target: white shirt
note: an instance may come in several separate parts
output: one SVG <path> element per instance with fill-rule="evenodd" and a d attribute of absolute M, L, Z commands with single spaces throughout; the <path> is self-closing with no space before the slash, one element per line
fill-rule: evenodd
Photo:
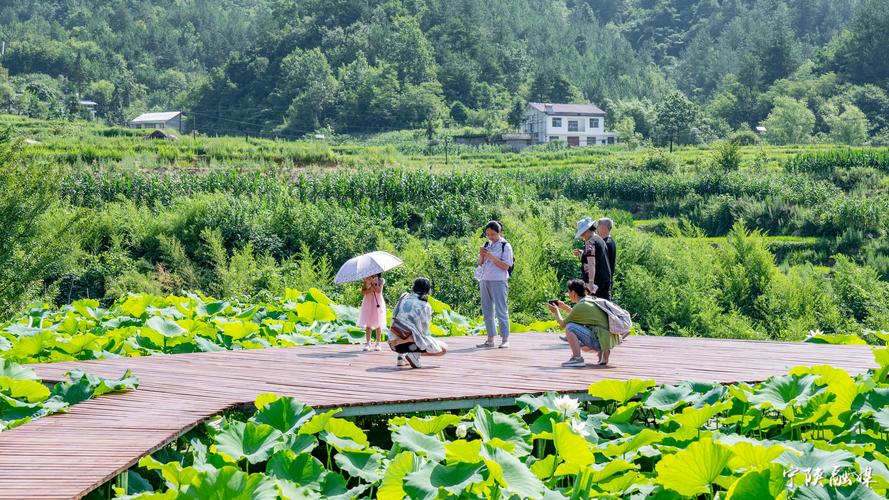
<path fill-rule="evenodd" d="M 496 265 L 490 259 L 486 259 L 484 263 L 476 268 L 475 274 L 475 278 L 480 281 L 508 281 L 510 277 L 508 269 L 502 269 Z M 502 237 L 497 241 L 492 244 L 489 240 L 484 246 L 489 249 L 494 257 L 511 266 L 514 264 L 513 250 L 509 242 Z"/>

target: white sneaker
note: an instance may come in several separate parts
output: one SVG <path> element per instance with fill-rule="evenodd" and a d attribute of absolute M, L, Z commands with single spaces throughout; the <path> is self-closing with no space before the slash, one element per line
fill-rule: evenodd
<path fill-rule="evenodd" d="M 493 339 L 489 339 L 484 342 L 476 345 L 479 348 L 493 348 L 497 346 L 494 343 Z"/>
<path fill-rule="evenodd" d="M 374 347 L 374 351 L 381 352 L 379 351 L 383 351 L 382 350 L 381 346 L 379 342 L 377 342 Z"/>
<path fill-rule="evenodd" d="M 413 352 L 405 354 L 405 358 L 410 365 L 414 368 L 421 368 L 422 364 L 420 358 L 420 353 Z"/>
<path fill-rule="evenodd" d="M 363 348 L 362 350 L 366 352 L 371 350 L 370 345 L 369 343 L 366 343 Z"/>
<path fill-rule="evenodd" d="M 578 368 L 586 367 L 585 361 L 583 357 L 573 357 L 567 361 L 562 363 L 561 366 L 565 367 L 574 368 Z"/>
<path fill-rule="evenodd" d="M 509 348 L 510 346 L 510 344 L 508 340 L 504 340 L 500 343 L 499 348 L 503 349 L 504 348 Z"/>
<path fill-rule="evenodd" d="M 403 354 L 398 354 L 396 364 L 397 368 L 398 367 L 406 366 L 407 364 Z"/>

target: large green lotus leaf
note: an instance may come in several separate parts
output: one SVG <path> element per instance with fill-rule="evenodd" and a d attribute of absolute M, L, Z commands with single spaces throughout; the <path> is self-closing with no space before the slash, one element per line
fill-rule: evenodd
<path fill-rule="evenodd" d="M 350 489 L 348 487 L 348 483 L 342 475 L 337 473 L 327 472 L 322 481 L 320 494 L 326 500 L 352 500 L 356 498 L 360 498 L 364 491 L 368 489 L 371 485 L 367 484 L 360 484 Z"/>
<path fill-rule="evenodd" d="M 175 461 L 164 463 L 151 456 L 145 456 L 139 462 L 139 466 L 151 471 L 157 471 L 165 481 L 168 487 L 174 490 L 185 489 L 199 473 L 198 468 L 192 467 L 183 467 L 180 463 Z"/>
<path fill-rule="evenodd" d="M 288 433 L 307 422 L 315 413 L 313 409 L 299 401 L 289 397 L 285 397 L 276 400 L 264 406 L 253 415 L 250 420 L 256 422 L 269 425 L 284 433 Z"/>
<path fill-rule="evenodd" d="M 0 358 L 0 376 L 10 377 L 11 378 L 25 380 L 37 380 L 38 378 L 33 369 L 18 364 L 4 358 Z"/>
<path fill-rule="evenodd" d="M 441 487 L 453 495 L 458 495 L 470 485 L 484 481 L 481 472 L 483 465 L 480 463 L 473 464 L 467 463 L 458 463 L 452 466 L 441 464 L 434 465 L 430 477 L 431 485 L 437 488 Z"/>
<path fill-rule="evenodd" d="M 319 460 L 308 453 L 296 454 L 289 450 L 284 450 L 275 453 L 269 459 L 266 468 L 266 473 L 271 476 L 290 481 L 298 485 L 303 486 L 319 482 L 325 470 L 323 464 Z"/>
<path fill-rule="evenodd" d="M 607 441 L 604 443 L 606 447 L 603 453 L 609 457 L 614 457 L 631 453 L 643 447 L 662 441 L 666 435 L 661 432 L 645 428 L 635 434 L 617 440 Z"/>
<path fill-rule="evenodd" d="M 311 288 L 305 295 L 305 299 L 308 301 L 317 302 L 315 303 L 326 305 L 330 305 L 334 302 L 320 290 L 316 288 Z"/>
<path fill-rule="evenodd" d="M 164 336 L 170 338 L 185 334 L 187 331 L 174 321 L 161 316 L 153 316 L 146 321 L 145 325 Z"/>
<path fill-rule="evenodd" d="M 523 498 L 538 498 L 542 496 L 546 488 L 542 482 L 518 457 L 499 448 L 489 446 L 485 446 L 482 451 L 484 457 L 500 466 L 502 478 L 505 484 L 504 489 L 509 492 L 518 495 Z"/>
<path fill-rule="evenodd" d="M 608 417 L 607 422 L 613 424 L 627 424 L 633 421 L 637 410 L 643 403 L 639 401 L 632 401 L 620 406 Z"/>
<path fill-rule="evenodd" d="M 868 391 L 858 395 L 852 406 L 852 410 L 864 416 L 878 412 L 885 408 L 889 407 L 889 387 L 876 387 Z"/>
<path fill-rule="evenodd" d="M 336 464 L 345 472 L 354 477 L 360 478 L 372 484 L 378 482 L 382 477 L 382 455 L 373 451 L 361 452 L 346 451 L 338 453 L 335 457 Z"/>
<path fill-rule="evenodd" d="M 704 438 L 699 441 L 692 443 L 689 447 L 674 454 L 665 456 L 656 464 L 657 482 L 665 487 L 686 496 L 695 496 L 709 492 L 713 483 L 721 476 L 732 455 L 730 448 L 724 445 L 714 442 L 709 438 Z"/>
<path fill-rule="evenodd" d="M 392 441 L 407 450 L 413 451 L 419 455 L 424 456 L 436 462 L 444 460 L 445 456 L 445 449 L 443 444 L 438 438 L 418 431 L 408 425 L 401 425 L 392 434 Z"/>
<path fill-rule="evenodd" d="M 771 499 L 782 500 L 788 498 L 787 480 L 780 465 L 774 464 L 761 470 L 749 471 L 731 485 L 727 493 L 727 500 L 754 500 Z"/>
<path fill-rule="evenodd" d="M 498 412 L 492 412 L 477 406 L 474 410 L 474 429 L 486 442 L 496 438 L 515 444 L 515 454 L 521 457 L 530 453 L 531 447 L 528 441 L 531 432 L 526 428 L 523 420 L 515 415 L 509 415 Z"/>
<path fill-rule="evenodd" d="M 710 405 L 700 408 L 688 407 L 683 410 L 682 413 L 673 415 L 667 422 L 679 424 L 678 430 L 673 434 L 676 439 L 685 440 L 691 439 L 697 436 L 701 428 L 709 422 L 712 418 L 733 406 L 728 402 L 724 402 L 716 405 Z"/>
<path fill-rule="evenodd" d="M 797 367 L 791 370 L 789 374 L 800 375 L 805 375 L 807 374 L 818 375 L 815 383 L 821 385 L 826 386 L 826 390 L 831 394 L 835 395 L 835 399 L 830 408 L 830 412 L 834 415 L 838 415 L 850 410 L 854 400 L 858 393 L 858 388 L 853 378 L 845 370 L 826 365 L 805 368 L 801 367 Z"/>
<path fill-rule="evenodd" d="M 182 492 L 180 498 L 200 500 L 276 500 L 278 496 L 278 491 L 274 481 L 261 474 L 248 474 L 234 467 L 225 467 L 218 469 L 202 470 Z"/>
<path fill-rule="evenodd" d="M 619 380 L 607 379 L 590 385 L 588 391 L 591 396 L 599 398 L 606 401 L 615 401 L 622 405 L 640 393 L 656 385 L 654 380 L 629 380 L 625 381 Z"/>
<path fill-rule="evenodd" d="M 436 464 L 430 462 L 426 462 L 420 466 L 418 470 L 408 473 L 405 477 L 403 487 L 409 498 L 413 500 L 433 500 L 438 497 L 439 489 L 431 484 L 431 475 Z"/>
<path fill-rule="evenodd" d="M 546 481 L 552 477 L 557 469 L 556 465 L 558 458 L 554 455 L 548 455 L 542 459 L 539 459 L 530 464 L 530 470 L 541 480 Z"/>
<path fill-rule="evenodd" d="M 336 418 L 331 418 L 326 422 L 321 438 L 339 450 L 363 450 L 370 444 L 364 431 L 352 422 L 344 419 Z"/>
<path fill-rule="evenodd" d="M 325 322 L 330 322 L 336 320 L 336 314 L 331 307 L 325 304 L 316 302 L 304 302 L 296 306 L 296 311 L 298 319 L 304 323 Z"/>
<path fill-rule="evenodd" d="M 854 486 L 840 487 L 818 486 L 801 486 L 796 489 L 793 498 L 798 500 L 885 500 L 886 497 L 876 494 L 870 487 L 860 484 Z"/>
<path fill-rule="evenodd" d="M 146 308 L 150 306 L 155 297 L 147 294 L 131 294 L 120 304 L 119 308 L 121 312 L 132 317 L 137 318 L 141 317 L 145 312 Z"/>
<path fill-rule="evenodd" d="M 215 436 L 215 445 L 216 451 L 226 454 L 236 460 L 246 459 L 251 463 L 259 463 L 267 460 L 275 447 L 280 441 L 282 433 L 271 426 L 263 424 L 255 424 L 251 422 L 243 422 L 233 421 Z"/>
<path fill-rule="evenodd" d="M 85 351 L 101 351 L 103 347 L 105 339 L 90 333 L 80 334 L 71 337 L 57 337 L 51 341 L 54 347 L 72 356 L 76 356 Z"/>
<path fill-rule="evenodd" d="M 219 301 L 217 302 L 212 302 L 198 305 L 195 310 L 195 312 L 199 318 L 205 318 L 209 316 L 215 316 L 220 314 L 229 309 L 231 303 L 224 301 Z"/>
<path fill-rule="evenodd" d="M 875 360 L 879 367 L 878 369 L 874 371 L 873 377 L 876 382 L 881 383 L 889 383 L 889 348 L 884 348 L 880 349 L 873 349 Z"/>
<path fill-rule="evenodd" d="M 678 385 L 667 385 L 658 387 L 645 397 L 643 403 L 644 407 L 658 409 L 664 411 L 671 411 L 682 404 L 686 404 L 692 396 L 693 392 L 689 386 L 682 384 Z"/>
<path fill-rule="evenodd" d="M 419 469 L 421 463 L 419 458 L 412 452 L 408 451 L 404 451 L 395 456 L 389 463 L 386 468 L 382 481 L 377 494 L 378 500 L 404 500 L 406 493 L 403 486 L 405 477 L 410 473 Z"/>
<path fill-rule="evenodd" d="M 444 443 L 447 464 L 460 463 L 479 463 L 482 459 L 480 455 L 481 451 L 482 441 L 478 440 L 468 441 L 460 439 L 455 441 Z"/>
<path fill-rule="evenodd" d="M 740 441 L 731 445 L 733 455 L 729 463 L 730 468 L 735 471 L 741 471 L 753 469 L 768 469 L 787 449 L 780 445 L 768 446 L 760 445 L 744 441 Z"/>
<path fill-rule="evenodd" d="M 234 340 L 241 340 L 259 331 L 260 327 L 255 323 L 248 321 L 224 321 L 217 319 L 216 322 L 222 328 L 223 333 Z"/>
<path fill-rule="evenodd" d="M 804 406 L 808 399 L 823 389 L 818 388 L 814 383 L 819 376 L 810 374 L 803 376 L 787 375 L 772 377 L 758 387 L 749 398 L 750 403 L 759 407 L 772 408 L 779 411 L 783 411 L 789 406 Z"/>
<path fill-rule="evenodd" d="M 33 380 L 22 380 L 16 379 L 6 376 L 0 376 L 0 391 L 13 398 L 27 401 L 29 403 L 34 403 L 42 401 L 48 398 L 50 394 L 49 390 L 43 383 Z"/>
<path fill-rule="evenodd" d="M 843 469 L 851 467 L 854 458 L 853 454 L 843 450 L 826 451 L 815 447 L 814 444 L 806 443 L 799 446 L 802 452 L 801 454 L 791 451 L 787 451 L 777 458 L 776 462 L 786 466 L 793 466 L 800 470 L 819 468 L 824 471 L 831 471 L 836 467 Z"/>
<path fill-rule="evenodd" d="M 320 414 L 316 414 L 307 422 L 300 427 L 298 433 L 301 434 L 316 434 L 324 430 L 329 420 L 342 411 L 341 409 L 334 409 Z"/>
<path fill-rule="evenodd" d="M 451 426 L 461 422 L 461 416 L 450 414 L 443 414 L 438 416 L 421 418 L 419 417 L 411 417 L 407 420 L 407 424 L 414 429 L 425 434 L 436 434 Z"/>
<path fill-rule="evenodd" d="M 428 302 L 432 309 L 434 314 L 441 314 L 447 311 L 451 310 L 450 306 L 441 301 L 434 298 L 435 297 L 428 297 Z"/>
<path fill-rule="evenodd" d="M 29 418 L 40 416 L 42 409 L 41 403 L 30 403 L 12 398 L 0 392 L 0 418 L 6 422 L 5 426 L 9 428 L 25 423 Z M 21 422 L 15 422 L 20 420 L 24 420 Z"/>
<path fill-rule="evenodd" d="M 555 446 L 559 457 L 571 464 L 582 466 L 586 466 L 592 464 L 595 460 L 594 455 L 590 448 L 590 444 L 581 436 L 575 433 L 567 423 L 561 422 L 555 424 L 553 428 L 554 440 Z"/>
<path fill-rule="evenodd" d="M 288 433 L 284 435 L 282 441 L 276 446 L 275 451 L 286 450 L 290 450 L 297 454 L 310 452 L 318 445 L 318 441 L 314 435 Z"/>

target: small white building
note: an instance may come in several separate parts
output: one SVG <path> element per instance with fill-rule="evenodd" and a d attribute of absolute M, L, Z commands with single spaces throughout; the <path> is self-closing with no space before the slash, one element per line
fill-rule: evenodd
<path fill-rule="evenodd" d="M 606 113 L 593 104 L 573 104 L 539 103 L 530 102 L 521 123 L 521 132 L 531 135 L 531 144 L 538 144 L 557 141 L 566 142 L 570 146 L 612 145 L 618 143 L 615 133 L 605 131 L 605 123 Z"/>
<path fill-rule="evenodd" d="M 144 129 L 166 129 L 175 130 L 181 133 L 182 129 L 182 113 L 177 111 L 167 112 L 146 113 L 137 117 L 130 122 L 131 128 Z"/>

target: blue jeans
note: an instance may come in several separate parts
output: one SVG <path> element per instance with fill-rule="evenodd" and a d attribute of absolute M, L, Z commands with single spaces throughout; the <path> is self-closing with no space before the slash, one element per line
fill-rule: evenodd
<path fill-rule="evenodd" d="M 494 281 L 482 280 L 480 283 L 481 305 L 487 336 L 491 338 L 497 335 L 497 329 L 495 325 L 495 317 L 499 329 L 500 335 L 504 340 L 508 338 L 510 330 L 510 326 L 509 313 L 507 304 L 508 286 L 508 281 Z"/>
<path fill-rule="evenodd" d="M 585 326 L 575 323 L 568 323 L 565 327 L 567 333 L 573 334 L 578 339 L 582 346 L 589 347 L 596 350 L 601 350 L 601 346 L 596 332 Z"/>

